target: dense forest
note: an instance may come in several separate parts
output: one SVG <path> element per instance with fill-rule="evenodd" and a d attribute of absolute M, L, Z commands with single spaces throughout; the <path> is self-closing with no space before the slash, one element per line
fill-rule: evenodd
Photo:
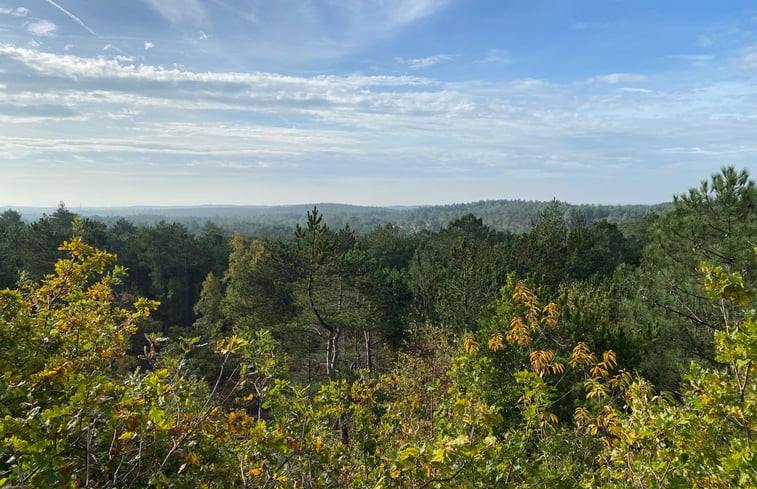
<path fill-rule="evenodd" d="M 757 328 L 754 310 L 757 273 L 757 188 L 746 172 L 729 167 L 660 207 L 570 206 L 564 203 L 486 202 L 447 207 L 350 211 L 322 206 L 281 210 L 281 220 L 244 225 L 243 217 L 169 222 L 78 215 L 63 206 L 30 222 L 14 209 L 0 214 L 0 475 L 0 487 L 410 488 L 573 487 L 661 488 L 666 487 L 757 487 Z"/>
<path fill-rule="evenodd" d="M 378 227 L 390 225 L 404 231 L 413 232 L 424 230 L 437 231 L 452 221 L 469 213 L 481 218 L 485 225 L 499 231 L 523 232 L 529 230 L 547 207 L 554 207 L 554 211 L 568 221 L 581 214 L 588 224 L 599 219 L 619 224 L 638 220 L 648 213 L 660 214 L 670 209 L 671 203 L 652 205 L 575 205 L 557 201 L 551 202 L 512 200 L 495 200 L 449 205 L 402 207 L 372 207 L 325 203 L 315 204 L 324 216 L 324 222 L 333 228 L 341 228 L 347 225 L 357 233 L 364 234 Z M 286 238 L 291 236 L 297 224 L 302 224 L 306 214 L 314 205 L 291 205 L 287 206 L 211 206 L 189 207 L 143 207 L 83 208 L 76 211 L 79 216 L 93 219 L 111 226 L 123 217 L 139 227 L 152 226 L 165 221 L 182 224 L 194 234 L 200 234 L 206 222 L 211 221 L 230 235 L 234 233 L 267 238 Z M 14 209 L 26 220 L 36 220 L 55 209 L 23 207 Z"/>

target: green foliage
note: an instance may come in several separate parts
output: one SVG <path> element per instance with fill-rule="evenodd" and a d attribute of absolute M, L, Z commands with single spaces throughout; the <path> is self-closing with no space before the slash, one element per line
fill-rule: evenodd
<path fill-rule="evenodd" d="M 127 337 L 135 331 L 138 320 L 147 315 L 157 304 L 143 299 L 137 300 L 131 311 L 113 305 L 112 287 L 119 282 L 124 270 L 118 267 L 110 268 L 116 257 L 83 244 L 77 237 L 60 247 L 71 257 L 56 262 L 54 274 L 48 275 L 38 284 L 27 282 L 18 290 L 0 291 L 0 367 L 2 382 L 0 386 L 0 424 L 1 448 L 0 483 L 12 481 L 37 487 L 50 487 L 85 482 L 103 467 L 94 467 L 95 454 L 102 457 L 102 435 L 107 436 L 113 420 L 109 418 L 120 394 L 117 386 L 110 381 L 110 372 L 123 361 Z M 96 443 L 100 451 L 93 452 Z"/>
<path fill-rule="evenodd" d="M 507 254 L 506 249 L 510 236 L 493 231 L 472 215 L 468 214 L 452 222 L 438 233 L 431 234 L 417 249 L 412 259 L 409 271 L 409 284 L 415 296 L 420 319 L 445 326 L 452 334 L 476 329 L 481 308 L 493 300 L 504 281 L 507 270 Z"/>
<path fill-rule="evenodd" d="M 757 483 L 757 459 L 753 440 L 757 432 L 757 364 L 757 330 L 753 309 L 745 309 L 739 320 L 727 322 L 713 337 L 717 361 L 727 365 L 727 369 L 706 368 L 693 364 L 680 389 L 680 402 L 667 395 L 655 395 L 650 385 L 641 379 L 631 385 L 625 393 L 625 410 L 614 410 L 617 420 L 616 431 L 603 438 L 604 448 L 600 458 L 602 466 L 598 475 L 590 480 L 591 484 L 609 487 L 688 487 L 692 481 L 698 481 L 701 487 L 715 488 L 734 487 L 754 487 Z M 745 287 L 739 274 L 726 274 L 718 267 L 704 263 L 702 267 L 707 291 L 712 297 L 744 307 L 749 305 L 755 291 Z"/>
<path fill-rule="evenodd" d="M 522 275 L 533 273 L 554 290 L 567 275 L 569 254 L 568 243 L 568 229 L 563 217 L 558 214 L 556 201 L 551 206 L 544 210 L 531 231 L 520 236 L 512 248 L 512 262 L 516 267 L 515 271 Z"/>
<path fill-rule="evenodd" d="M 453 221 L 471 213 L 482 220 L 487 226 L 498 231 L 521 233 L 529 231 L 545 209 L 551 206 L 552 202 L 516 200 L 490 200 L 458 204 L 399 208 L 368 207 L 339 204 L 318 203 L 317 207 L 327 215 L 325 223 L 334 230 L 348 226 L 359 234 L 366 234 L 377 228 L 388 226 L 396 227 L 407 233 L 417 233 L 421 231 L 438 231 Z M 262 239 L 276 240 L 289 237 L 298 223 L 302 224 L 305 213 L 313 208 L 312 204 L 282 206 L 261 206 L 150 208 L 141 209 L 123 208 L 83 209 L 83 213 L 110 226 L 122 219 L 127 219 L 139 227 L 151 227 L 163 222 L 173 222 L 181 224 L 195 234 L 202 234 L 205 223 L 209 220 L 223 229 L 223 234 L 227 236 L 237 233 Z M 661 214 L 670 209 L 671 203 L 652 205 L 575 205 L 557 201 L 557 211 L 564 220 L 569 221 L 577 214 L 583 214 L 588 225 L 597 220 L 605 220 L 610 223 L 623 224 L 639 220 L 648 214 Z M 34 219 L 36 209 L 19 209 L 26 219 Z"/>
<path fill-rule="evenodd" d="M 22 246 L 26 229 L 19 213 L 12 210 L 8 210 L 0 214 L 0 287 L 10 287 L 16 284 L 19 277 L 19 272 L 22 267 Z"/>
<path fill-rule="evenodd" d="M 227 330 L 224 324 L 224 316 L 222 312 L 221 306 L 223 298 L 223 292 L 220 280 L 211 271 L 203 282 L 200 298 L 193 308 L 194 312 L 199 316 L 194 325 L 195 333 L 203 338 L 207 340 L 216 339 L 220 338 Z"/>
<path fill-rule="evenodd" d="M 21 279 L 15 289 L 0 290 L 0 487 L 396 488 L 756 487 L 757 353 L 753 236 L 755 190 L 745 173 L 728 170 L 677 200 L 673 212 L 655 221 L 640 271 L 633 269 L 648 221 L 635 230 L 574 216 L 567 220 L 558 202 L 550 205 L 532 231 L 517 238 L 493 231 L 472 214 L 453 221 L 440 231 L 408 236 L 389 226 L 361 238 L 349 226 L 331 229 L 315 208 L 290 241 L 253 240 L 237 235 L 228 243 L 219 227 L 207 224 L 198 237 L 179 224 L 137 228 L 122 220 L 108 229 L 64 210 L 27 227 L 13 212 L 0 216 L 0 254 L 9 259 L 0 271 L 5 280 Z M 709 341 L 711 361 L 692 362 L 681 337 L 682 311 L 699 318 L 698 339 Z M 684 361 L 691 364 L 673 394 L 662 391 L 638 372 L 663 372 Z M 59 233 L 71 237 L 56 251 L 12 261 L 24 243 L 51 241 Z M 84 243 L 83 236 L 124 253 L 132 278 L 111 254 Z M 158 304 L 138 297 L 143 288 L 168 302 L 153 319 Z M 437 327 L 408 321 L 413 297 L 421 320 Z M 30 262 L 37 267 L 31 275 L 16 272 Z M 139 364 L 130 356 L 139 339 Z M 510 268 L 519 269 L 528 280 L 519 280 Z M 673 361 L 654 352 L 672 351 Z"/>
<path fill-rule="evenodd" d="M 673 210 L 659 219 L 652 227 L 650 240 L 645 249 L 641 271 L 634 285 L 628 308 L 628 328 L 636 328 L 640 325 L 655 324 L 655 338 L 644 355 L 657 358 L 651 369 L 656 370 L 659 377 L 667 380 L 663 387 L 675 388 L 680 364 L 686 365 L 691 359 L 716 364 L 713 337 L 713 332 L 723 329 L 728 321 L 744 319 L 738 303 L 713 301 L 701 287 L 700 262 L 706 261 L 728 275 L 739 274 L 748 288 L 754 288 L 757 269 L 751 251 L 757 231 L 757 188 L 746 171 L 738 172 L 733 167 L 727 167 L 707 181 L 703 181 L 700 187 L 690 189 L 688 193 L 675 197 Z"/>
<path fill-rule="evenodd" d="M 229 328 L 249 333 L 257 329 L 273 327 L 286 322 L 293 314 L 291 293 L 289 289 L 289 282 L 294 280 L 291 273 L 287 272 L 275 255 L 276 251 L 267 243 L 261 240 L 248 240 L 237 234 L 232 238 L 228 269 L 224 273 L 223 280 L 225 291 L 220 307 L 220 313 Z"/>

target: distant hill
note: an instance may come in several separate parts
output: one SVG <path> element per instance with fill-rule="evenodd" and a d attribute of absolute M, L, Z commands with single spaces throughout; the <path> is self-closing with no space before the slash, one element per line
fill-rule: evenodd
<path fill-rule="evenodd" d="M 183 223 L 193 232 L 198 232 L 207 221 L 213 222 L 230 233 L 237 232 L 250 235 L 281 236 L 290 234 L 296 224 L 303 223 L 307 212 L 316 205 L 326 221 L 332 228 L 348 225 L 360 233 L 390 223 L 408 231 L 438 230 L 450 221 L 469 213 L 474 214 L 494 229 L 518 233 L 526 231 L 538 220 L 540 213 L 554 203 L 547 201 L 502 200 L 490 200 L 459 204 L 409 207 L 375 207 L 328 203 L 275 206 L 193 206 L 159 207 L 136 206 L 130 207 L 86 207 L 68 209 L 77 214 L 111 224 L 122 218 L 141 226 L 155 224 L 162 221 Z M 555 201 L 558 211 L 567 221 L 582 212 L 587 222 L 603 218 L 618 224 L 637 220 L 650 212 L 663 213 L 673 205 L 669 203 L 653 205 L 578 205 Z M 15 207 L 25 220 L 32 221 L 55 211 L 55 208 L 26 207 Z"/>

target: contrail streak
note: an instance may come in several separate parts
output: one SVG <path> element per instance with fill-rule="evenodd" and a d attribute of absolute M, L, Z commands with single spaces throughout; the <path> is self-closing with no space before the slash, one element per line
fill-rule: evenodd
<path fill-rule="evenodd" d="M 97 34 L 91 29 L 79 18 L 52 0 L 46 0 L 49 4 L 53 6 L 62 12 L 77 23 L 91 34 L 96 36 Z"/>

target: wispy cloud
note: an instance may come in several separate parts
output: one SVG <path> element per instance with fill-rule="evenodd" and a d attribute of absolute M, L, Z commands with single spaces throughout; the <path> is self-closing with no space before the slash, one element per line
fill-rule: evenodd
<path fill-rule="evenodd" d="M 378 0 L 372 0 L 365 3 L 367 8 L 383 10 L 386 15 L 391 21 L 402 24 L 410 23 L 422 18 L 428 17 L 445 7 L 449 0 L 390 0 L 386 1 Z"/>
<path fill-rule="evenodd" d="M 644 94 L 653 93 L 653 90 L 646 89 L 633 87 L 621 87 L 617 89 L 622 92 L 633 93 L 639 93 Z"/>
<path fill-rule="evenodd" d="M 26 17 L 30 13 L 29 9 L 23 7 L 19 7 L 14 9 L 12 8 L 0 8 L 0 14 L 9 15 L 19 17 Z"/>
<path fill-rule="evenodd" d="M 249 8 L 249 6 L 245 7 L 239 7 L 232 5 L 227 2 L 223 0 L 211 0 L 211 2 L 218 6 L 219 6 L 235 15 L 235 16 L 250 22 L 257 23 L 259 19 L 253 12 L 253 9 Z"/>
<path fill-rule="evenodd" d="M 484 57 L 475 61 L 477 63 L 485 64 L 492 63 L 510 63 L 510 58 L 508 54 L 505 50 L 497 49 L 488 49 Z"/>
<path fill-rule="evenodd" d="M 96 35 L 96 33 L 83 22 L 80 18 L 64 8 L 59 4 L 52 0 L 46 0 L 48 4 L 52 5 L 54 7 L 63 13 L 83 28 L 92 35 Z"/>
<path fill-rule="evenodd" d="M 613 74 L 601 75 L 590 78 L 586 81 L 590 83 L 614 84 L 627 83 L 642 83 L 648 81 L 648 76 L 642 74 L 626 73 L 611 73 Z"/>
<path fill-rule="evenodd" d="M 138 58 L 104 56 L 90 57 L 57 54 L 0 43 L 0 61 L 5 87 L 0 89 L 0 151 L 8 160 L 43 165 L 54 160 L 76 166 L 89 175 L 123 170 L 142 158 L 154 169 L 178 175 L 235 175 L 229 191 L 243 201 L 252 189 L 286 188 L 285 182 L 299 179 L 317 186 L 326 180 L 344 182 L 379 199 L 433 180 L 434 196 L 423 197 L 445 201 L 498 196 L 550 199 L 555 193 L 536 194 L 524 184 L 538 174 L 540 182 L 563 182 L 572 175 L 575 191 L 558 195 L 561 199 L 582 199 L 588 184 L 617 176 L 619 169 L 645 170 L 648 161 L 671 166 L 685 161 L 696 172 L 726 155 L 736 165 L 756 156 L 755 147 L 742 143 L 752 138 L 757 87 L 744 81 L 707 86 L 681 79 L 674 90 L 665 90 L 657 77 L 647 79 L 643 88 L 634 87 L 638 77 L 621 74 L 593 82 L 607 84 L 587 93 L 587 84 L 560 84 L 535 78 L 500 82 L 471 81 L 451 82 L 416 76 L 322 75 L 292 76 L 266 72 L 198 71 L 138 63 Z M 639 197 L 608 189 L 606 194 L 592 193 L 594 199 L 634 201 Z M 477 194 L 449 194 L 467 178 Z M 308 199 L 300 186 L 296 200 Z M 726 111 L 721 105 L 723 100 L 731 101 Z M 373 187 L 359 183 L 369 178 Z M 139 171 L 149 172 L 146 162 Z"/>
<path fill-rule="evenodd" d="M 671 55 L 664 57 L 667 59 L 679 61 L 682 61 L 694 67 L 703 67 L 707 65 L 715 59 L 715 55 L 703 54 L 681 54 L 677 55 Z"/>
<path fill-rule="evenodd" d="M 16 60 L 33 69 L 41 76 L 63 76 L 73 79 L 85 78 L 102 79 L 142 79 L 148 81 L 185 82 L 199 82 L 233 84 L 245 84 L 268 83 L 273 84 L 283 89 L 287 89 L 290 83 L 299 83 L 303 81 L 314 87 L 327 87 L 331 82 L 339 80 L 347 86 L 357 87 L 370 86 L 393 86 L 426 84 L 430 82 L 422 78 L 406 76 L 345 76 L 341 77 L 324 75 L 307 78 L 294 77 L 268 73 L 214 72 L 201 72 L 183 71 L 176 68 L 171 69 L 145 64 L 135 65 L 131 64 L 132 58 L 105 58 L 101 57 L 91 58 L 69 55 L 61 55 L 18 47 L 8 44 L 0 44 L 0 54 Z"/>
<path fill-rule="evenodd" d="M 757 45 L 752 45 L 744 48 L 740 51 L 738 59 L 739 68 L 752 70 L 757 69 Z"/>
<path fill-rule="evenodd" d="M 405 65 L 409 68 L 415 70 L 428 68 L 435 65 L 451 61 L 459 55 L 447 54 L 439 54 L 426 57 L 409 59 L 395 58 L 395 61 L 399 64 Z"/>
<path fill-rule="evenodd" d="M 288 65 L 300 63 L 313 63 L 318 60 L 332 60 L 366 50 L 397 35 L 419 21 L 431 17 L 448 6 L 454 0 L 377 0 L 329 1 L 276 0 L 275 2 L 214 0 L 210 1 L 192 0 L 140 0 L 164 19 L 187 32 L 194 32 L 194 39 L 201 41 L 209 39 L 220 42 L 229 35 L 230 30 L 223 32 L 216 31 L 223 25 L 233 27 L 244 34 L 244 41 L 249 47 L 248 52 L 240 54 L 244 57 L 268 60 L 288 60 Z"/>
<path fill-rule="evenodd" d="M 37 21 L 31 22 L 27 24 L 27 31 L 33 35 L 38 36 L 45 37 L 49 37 L 54 36 L 57 30 L 57 25 L 47 20 L 42 19 Z"/>
<path fill-rule="evenodd" d="M 707 48 L 711 47 L 714 43 L 714 41 L 710 36 L 702 35 L 698 37 L 696 42 L 696 46 L 700 48 Z"/>
<path fill-rule="evenodd" d="M 141 0 L 165 19 L 172 23 L 189 22 L 200 22 L 205 16 L 205 9 L 200 0 Z"/>

